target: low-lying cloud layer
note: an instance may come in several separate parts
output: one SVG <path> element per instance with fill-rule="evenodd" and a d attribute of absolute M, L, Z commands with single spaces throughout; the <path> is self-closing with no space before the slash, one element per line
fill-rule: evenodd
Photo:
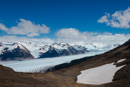
<path fill-rule="evenodd" d="M 27 35 L 29 37 L 39 36 L 39 32 L 40 33 L 46 34 L 49 33 L 49 29 L 50 31 L 49 27 L 48 27 L 45 25 L 44 24 L 40 25 L 41 24 L 36 25 L 36 24 L 31 22 L 31 21 L 23 19 L 20 19 L 20 23 L 19 21 L 17 26 L 12 26 L 11 28 L 7 28 L 3 23 L 0 23 L 0 30 L 2 30 L 8 33 L 9 34 L 23 35 Z"/>
<path fill-rule="evenodd" d="M 108 44 L 121 44 L 128 40 L 130 38 L 130 34 L 124 35 L 126 34 L 120 34 L 104 33 L 88 32 L 81 32 L 78 30 L 74 28 L 64 28 L 60 30 L 56 33 L 56 35 L 58 38 L 58 42 L 66 42 L 71 43 L 82 44 L 86 45 L 85 44 L 97 43 L 101 44 L 99 43 Z"/>
<path fill-rule="evenodd" d="M 108 27 L 109 26 L 117 28 L 122 28 L 126 29 L 130 28 L 130 8 L 125 9 L 127 10 L 123 10 L 117 11 L 113 14 L 107 13 L 98 20 L 98 23 L 106 23 Z"/>

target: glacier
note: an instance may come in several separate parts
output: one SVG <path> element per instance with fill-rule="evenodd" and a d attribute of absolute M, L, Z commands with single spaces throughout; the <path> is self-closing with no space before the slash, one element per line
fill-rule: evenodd
<path fill-rule="evenodd" d="M 1 64 L 5 66 L 9 67 L 13 69 L 17 72 L 33 72 L 38 69 L 42 68 L 42 70 L 45 66 L 45 68 L 50 66 L 54 66 L 60 64 L 68 62 L 72 61 L 70 60 L 79 59 L 85 57 L 92 56 L 104 53 L 106 51 L 100 51 L 96 52 L 91 52 L 84 54 L 77 55 L 65 56 L 51 58 L 47 58 L 35 59 L 30 59 L 19 61 L 14 60 L 16 61 L 11 60 L 13 61 L 0 61 L 0 65 Z"/>

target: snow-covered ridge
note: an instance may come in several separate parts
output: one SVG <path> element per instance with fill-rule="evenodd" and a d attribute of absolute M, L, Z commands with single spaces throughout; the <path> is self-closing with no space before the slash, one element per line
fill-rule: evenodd
<path fill-rule="evenodd" d="M 64 56 L 76 54 L 80 54 L 87 53 L 88 52 L 87 48 L 83 46 L 77 45 L 72 46 L 66 43 L 55 43 L 51 45 L 46 45 L 40 48 L 40 55 L 41 53 L 40 58 L 51 57 Z"/>
<path fill-rule="evenodd" d="M 55 49 L 61 50 L 64 49 L 68 49 L 68 48 L 70 45 L 66 43 L 54 43 L 54 44 L 42 46 L 39 50 L 40 52 L 44 53 L 50 50 Z"/>
<path fill-rule="evenodd" d="M 88 50 L 109 50 L 117 47 L 121 45 L 119 44 L 107 45 L 106 45 L 100 43 L 100 44 L 95 43 L 91 44 L 93 43 L 84 45 Z"/>
<path fill-rule="evenodd" d="M 0 53 L 1 55 L 3 51 L 4 53 L 5 49 L 9 51 L 13 51 L 12 50 L 19 47 L 20 49 L 27 50 L 22 44 L 18 43 L 6 42 L 1 42 L 0 45 Z"/>
<path fill-rule="evenodd" d="M 54 49 L 61 50 L 66 49 L 67 50 L 68 48 L 68 51 L 70 47 L 72 47 L 77 50 L 86 49 L 88 49 L 86 47 L 79 45 L 71 45 L 67 43 L 53 43 L 55 44 L 47 45 L 46 45 L 40 48 L 40 52 L 44 53 L 50 50 Z"/>
<path fill-rule="evenodd" d="M 54 43 L 50 45 L 39 45 L 38 43 L 38 45 L 34 43 L 28 42 L 0 42 L 0 54 L 4 53 L 5 50 L 11 51 L 10 52 L 14 50 L 14 49 L 19 47 L 21 49 L 30 51 L 30 52 L 35 58 L 39 58 L 40 55 L 46 52 L 50 51 L 55 50 L 59 53 L 63 52 L 62 53 L 63 55 L 66 49 L 69 54 L 74 54 L 72 53 L 78 54 L 79 50 L 82 54 L 83 53 L 87 52 L 87 48 L 83 47 L 84 46 L 76 45 L 72 46 L 66 43 Z"/>
<path fill-rule="evenodd" d="M 20 43 L 26 47 L 35 58 L 38 58 L 39 56 L 39 54 L 40 50 L 39 50 L 42 46 L 38 44 L 29 42 L 18 42 Z"/>
<path fill-rule="evenodd" d="M 16 43 L 17 42 L 12 43 L 14 42 L 1 42 L 0 45 L 0 60 L 14 60 L 29 59 L 33 59 L 34 58 L 31 54 L 30 52 L 25 46 L 18 42 Z"/>
<path fill-rule="evenodd" d="M 118 44 L 110 45 L 106 45 L 94 43 L 83 45 L 77 45 L 73 43 L 74 44 L 62 43 L 54 43 L 49 45 L 43 44 L 42 44 L 39 42 L 35 43 L 33 42 L 15 42 L 11 41 L 13 42 L 0 42 L 0 54 L 2 53 L 3 49 L 8 48 L 9 51 L 10 49 L 10 51 L 14 49 L 18 46 L 22 49 L 26 49 L 25 48 L 30 51 L 30 52 L 35 58 L 39 58 L 41 54 L 48 52 L 52 52 L 50 51 L 55 50 L 58 54 L 62 52 L 63 53 L 61 54 L 65 54 L 65 50 L 68 54 L 76 54 L 76 52 L 82 53 L 91 52 L 106 50 L 107 51 L 116 47 L 120 45 Z M 64 50 L 64 53 L 63 52 Z"/>

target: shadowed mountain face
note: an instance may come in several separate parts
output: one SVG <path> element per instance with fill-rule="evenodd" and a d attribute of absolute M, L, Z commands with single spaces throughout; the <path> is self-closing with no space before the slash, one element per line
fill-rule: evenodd
<path fill-rule="evenodd" d="M 55 43 L 51 45 L 46 45 L 40 48 L 40 52 L 41 50 L 40 55 L 41 53 L 40 58 L 41 58 L 53 57 L 64 56 L 70 55 L 79 54 L 87 53 L 88 51 L 86 47 L 78 45 L 72 46 L 66 43 L 61 43 L 57 44 L 59 43 Z"/>
<path fill-rule="evenodd" d="M 92 52 L 106 51 L 112 49 L 113 49 L 119 46 L 119 44 L 108 45 L 94 44 L 87 44 L 83 46 L 81 45 L 72 44 L 64 43 L 54 43 L 50 45 L 49 45 L 40 44 L 40 41 L 38 45 L 38 43 L 30 42 L 16 42 L 18 43 L 11 41 L 13 42 L 0 42 L 0 55 L 2 55 L 1 58 L 2 56 L 7 57 L 3 59 L 8 60 L 20 59 L 22 55 L 23 55 L 23 59 L 29 58 L 31 58 L 26 55 L 28 53 L 35 57 L 36 58 L 56 57 L 63 56 L 73 55 L 78 54 L 82 54 Z M 14 56 L 13 58 L 7 58 L 12 55 L 13 57 L 12 53 L 16 52 L 16 50 L 17 52 Z M 17 54 L 18 54 L 19 55 L 15 55 Z M 20 57 L 20 58 L 16 58 L 19 57 Z M 24 54 L 22 54 L 23 52 Z"/>
<path fill-rule="evenodd" d="M 25 73 L 17 73 L 12 70 L 12 69 L 2 66 L 0 66 L 0 86 L 3 87 L 130 87 L 130 43 L 129 41 L 119 47 L 112 50 L 103 54 L 92 57 L 80 59 L 81 60 L 76 60 L 70 63 L 60 65 L 56 66 L 60 68 L 53 68 L 54 71 L 46 73 Z M 120 66 L 125 65 L 125 66 L 116 72 L 114 76 L 113 82 L 105 84 L 99 85 L 92 85 L 80 84 L 76 83 L 77 77 L 80 73 L 80 71 L 93 68 L 96 67 L 106 64 L 110 64 L 108 63 L 113 63 L 117 66 Z M 125 61 L 124 61 L 117 63 L 117 61 L 118 61 L 125 58 Z M 105 74 L 105 75 L 110 73 L 109 72 Z M 96 75 L 96 72 L 95 73 Z"/>
<path fill-rule="evenodd" d="M 0 48 L 1 49 L 0 56 L 0 60 L 16 60 L 27 59 L 31 59 L 35 58 L 31 55 L 29 50 L 21 44 L 17 43 L 8 43 L 7 45 L 7 43 L 3 45 L 1 43 Z M 7 47 L 4 47 L 5 46 Z"/>

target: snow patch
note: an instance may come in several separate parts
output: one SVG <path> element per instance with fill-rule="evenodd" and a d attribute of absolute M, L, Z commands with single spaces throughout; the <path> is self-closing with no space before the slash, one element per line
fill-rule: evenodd
<path fill-rule="evenodd" d="M 81 71 L 81 74 L 77 76 L 77 83 L 89 84 L 98 85 L 99 85 L 112 82 L 113 78 L 113 77 L 118 70 L 125 66 L 125 65 L 119 67 L 115 67 L 117 66 L 113 64 L 115 63 L 109 63 L 111 64 L 106 64 L 101 66 L 89 69 Z"/>
<path fill-rule="evenodd" d="M 127 59 L 121 59 L 116 62 L 119 63 L 125 61 Z"/>

